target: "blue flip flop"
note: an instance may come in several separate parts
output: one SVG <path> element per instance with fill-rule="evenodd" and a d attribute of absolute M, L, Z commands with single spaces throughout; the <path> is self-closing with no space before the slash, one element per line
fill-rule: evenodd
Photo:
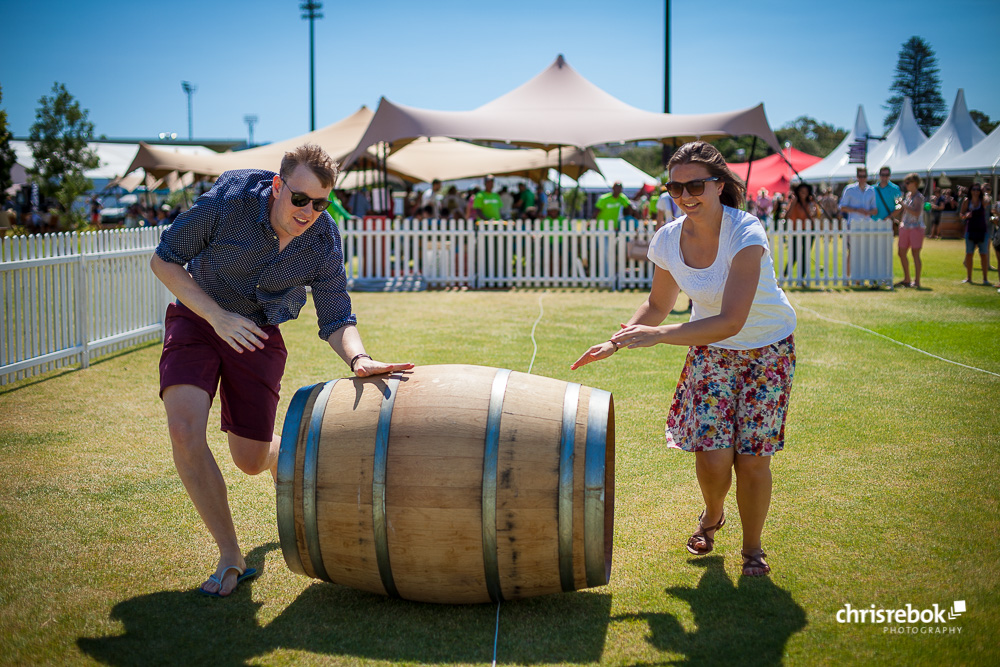
<path fill-rule="evenodd" d="M 218 591 L 214 592 L 207 591 L 203 587 L 199 587 L 198 592 L 203 595 L 214 597 L 227 597 L 236 591 L 240 583 L 253 578 L 257 576 L 257 571 L 253 568 L 249 568 L 245 570 L 237 566 L 229 566 L 223 570 L 221 578 L 214 574 L 208 578 L 219 585 L 219 591 L 222 587 L 222 581 L 229 570 L 236 570 L 238 574 L 237 581 L 237 586 L 233 588 L 229 595 L 225 596 L 220 595 Z"/>

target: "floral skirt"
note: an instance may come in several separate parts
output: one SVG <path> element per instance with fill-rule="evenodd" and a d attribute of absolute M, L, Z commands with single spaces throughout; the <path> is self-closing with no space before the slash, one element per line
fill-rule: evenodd
<path fill-rule="evenodd" d="M 677 386 L 666 424 L 667 446 L 693 452 L 735 447 L 738 454 L 753 455 L 771 455 L 783 449 L 785 422 L 795 365 L 794 336 L 790 336 L 769 346 L 746 350 L 735 350 L 706 346 L 691 347 Z"/>

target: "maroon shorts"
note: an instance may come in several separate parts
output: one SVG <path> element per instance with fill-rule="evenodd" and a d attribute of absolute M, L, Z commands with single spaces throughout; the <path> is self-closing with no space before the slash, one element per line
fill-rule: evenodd
<path fill-rule="evenodd" d="M 221 430 L 242 437 L 260 441 L 270 441 L 273 436 L 281 379 L 288 353 L 277 325 L 260 327 L 268 336 L 263 349 L 238 353 L 219 337 L 205 320 L 182 304 L 171 303 L 166 312 L 164 345 L 159 365 L 161 399 L 165 388 L 176 385 L 192 385 L 204 390 L 212 400 L 221 381 Z"/>

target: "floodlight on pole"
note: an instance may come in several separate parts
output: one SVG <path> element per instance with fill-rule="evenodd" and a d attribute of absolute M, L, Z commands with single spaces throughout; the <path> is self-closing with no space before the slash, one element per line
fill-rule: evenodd
<path fill-rule="evenodd" d="M 244 122 L 248 125 L 248 130 L 249 136 L 248 143 L 248 147 L 251 148 L 254 146 L 253 133 L 254 125 L 258 122 L 259 118 L 256 114 L 246 114 L 243 118 Z"/>
<path fill-rule="evenodd" d="M 300 4 L 300 9 L 304 12 L 301 18 L 309 20 L 310 50 L 310 131 L 315 131 L 315 78 L 314 74 L 315 70 L 314 63 L 314 21 L 324 16 L 318 11 L 322 9 L 322 2 L 311 0 L 306 0 Z"/>
<path fill-rule="evenodd" d="M 197 86 L 194 85 L 187 81 L 182 81 L 182 90 L 187 94 L 188 108 L 188 136 L 189 141 L 193 140 L 193 124 L 192 101 L 192 95 L 197 90 Z"/>

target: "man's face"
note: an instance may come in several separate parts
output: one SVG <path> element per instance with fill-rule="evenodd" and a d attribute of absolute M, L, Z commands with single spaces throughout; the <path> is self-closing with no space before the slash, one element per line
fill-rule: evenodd
<path fill-rule="evenodd" d="M 880 185 L 884 186 L 888 184 L 889 179 L 890 175 L 890 172 L 886 170 L 880 170 L 879 175 Z"/>
<path fill-rule="evenodd" d="M 620 195 L 622 191 L 622 187 L 621 183 L 616 183 L 613 185 L 612 192 L 614 196 L 616 196 Z"/>
<path fill-rule="evenodd" d="M 304 165 L 300 165 L 283 181 L 280 176 L 275 176 L 273 183 L 273 191 L 274 203 L 270 215 L 272 227 L 281 240 L 289 240 L 302 234 L 310 228 L 323 212 L 314 209 L 312 199 L 329 199 L 332 187 L 324 187 L 311 169 Z M 293 192 L 310 198 L 303 206 L 295 206 L 291 200 Z"/>
<path fill-rule="evenodd" d="M 857 170 L 857 182 L 862 186 L 866 184 L 867 180 L 867 174 L 866 170 Z"/>
<path fill-rule="evenodd" d="M 489 179 L 485 179 L 484 185 L 486 193 L 487 192 L 492 192 L 494 185 L 494 181 L 495 180 L 487 178 Z"/>

